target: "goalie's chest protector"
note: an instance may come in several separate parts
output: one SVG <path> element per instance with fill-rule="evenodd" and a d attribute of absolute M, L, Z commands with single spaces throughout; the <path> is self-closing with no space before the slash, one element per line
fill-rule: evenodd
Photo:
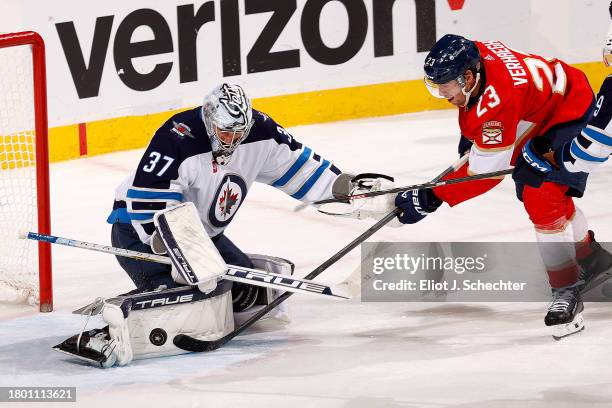
<path fill-rule="evenodd" d="M 222 232 L 231 221 L 244 201 L 249 189 L 260 171 L 267 154 L 267 141 L 263 140 L 238 146 L 231 159 L 230 163 L 225 165 L 219 165 L 214 162 L 211 153 L 206 153 L 191 157 L 184 161 L 179 168 L 179 177 L 187 181 L 187 185 L 184 191 L 184 201 L 190 201 L 194 203 L 207 232 L 212 237 Z"/>

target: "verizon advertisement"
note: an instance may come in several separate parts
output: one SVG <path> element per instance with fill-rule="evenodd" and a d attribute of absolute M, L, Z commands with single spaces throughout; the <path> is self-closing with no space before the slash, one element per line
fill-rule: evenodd
<path fill-rule="evenodd" d="M 4 31 L 35 30 L 43 36 L 47 45 L 48 89 L 51 126 L 116 117 L 157 112 L 199 104 L 205 93 L 220 81 L 227 80 L 243 84 L 253 98 L 415 79 L 421 78 L 424 57 L 435 40 L 446 33 L 456 33 L 480 40 L 499 39 L 512 47 L 564 58 L 570 62 L 585 62 L 598 60 L 608 24 L 607 1 L 533 0 L 500 1 L 472 0 L 221 0 L 198 1 L 145 0 L 90 2 L 71 0 L 37 1 L 9 1 L 0 21 Z"/>

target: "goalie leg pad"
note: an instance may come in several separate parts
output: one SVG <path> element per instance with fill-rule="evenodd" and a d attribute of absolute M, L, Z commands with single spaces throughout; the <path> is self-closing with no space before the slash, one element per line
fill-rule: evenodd
<path fill-rule="evenodd" d="M 289 276 L 293 275 L 295 266 L 291 261 L 281 258 L 266 255 L 252 254 L 247 254 L 252 263 L 254 268 Z M 236 325 L 240 325 L 254 314 L 280 296 L 285 292 L 283 291 L 270 288 L 259 287 L 256 299 L 254 299 L 253 306 L 243 311 L 234 313 L 234 320 Z M 271 319 L 285 324 L 291 322 L 290 313 L 289 302 L 285 301 L 264 316 L 261 320 Z M 252 285 L 244 285 L 249 287 Z"/>
<path fill-rule="evenodd" d="M 177 291 L 165 291 L 146 297 L 131 299 L 131 310 L 126 320 L 134 359 L 139 359 L 182 354 L 186 352 L 174 346 L 172 339 L 179 334 L 185 334 L 200 340 L 217 340 L 232 331 L 234 327 L 233 322 L 230 290 L 231 284 L 227 282 L 221 282 L 213 293 L 205 294 L 196 289 L 184 288 Z M 111 338 L 113 333 L 111 329 Z"/>
<path fill-rule="evenodd" d="M 222 281 L 214 291 L 206 294 L 195 288 L 183 287 L 118 297 L 105 301 L 103 317 L 108 324 L 108 329 L 96 329 L 83 333 L 77 350 L 78 334 L 53 348 L 86 360 L 95 365 L 107 368 L 113 365 L 127 365 L 133 360 L 183 354 L 189 352 L 174 346 L 173 338 L 181 333 L 197 339 L 209 341 L 219 339 L 234 330 L 234 323 L 230 290 L 232 282 Z"/>

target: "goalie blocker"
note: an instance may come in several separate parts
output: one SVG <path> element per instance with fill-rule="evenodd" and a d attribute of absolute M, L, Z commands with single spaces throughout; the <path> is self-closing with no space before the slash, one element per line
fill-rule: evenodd
<path fill-rule="evenodd" d="M 154 216 L 157 237 L 162 244 L 152 244 L 152 248 L 163 246 L 173 263 L 172 277 L 175 282 L 192 286 L 196 286 L 202 291 L 207 293 L 215 289 L 218 281 L 225 275 L 228 267 L 218 250 L 207 234 L 200 220 L 197 209 L 193 203 L 187 202 L 171 208 L 159 211 Z M 232 292 L 233 298 L 233 310 L 237 312 L 245 311 L 253 306 L 262 289 L 251 285 L 235 283 Z M 260 264 L 262 269 L 267 270 L 270 259 L 264 256 L 254 256 L 258 261 L 247 257 L 256 269 Z M 289 274 L 293 272 L 293 264 L 289 262 L 291 266 Z M 279 268 L 282 272 L 285 268 Z"/>
<path fill-rule="evenodd" d="M 198 340 L 213 341 L 223 337 L 233 330 L 235 325 L 239 325 L 285 292 L 269 288 L 262 288 L 258 291 L 241 293 L 241 298 L 232 300 L 240 303 L 246 310 L 234 313 L 232 306 L 231 281 L 220 281 L 213 290 L 206 293 L 195 287 L 181 287 L 131 295 L 125 295 L 92 304 L 75 312 L 89 316 L 101 313 L 107 327 L 89 330 L 71 337 L 53 348 L 58 351 L 77 357 L 90 363 L 105 368 L 117 365 L 127 365 L 133 360 L 176 355 L 190 352 L 175 345 L 173 339 L 182 333 Z M 284 259 L 263 255 L 248 255 L 257 268 L 289 276 L 293 273 L 294 264 Z M 290 321 L 288 303 L 283 303 L 267 314 L 265 318 L 284 324 Z"/>

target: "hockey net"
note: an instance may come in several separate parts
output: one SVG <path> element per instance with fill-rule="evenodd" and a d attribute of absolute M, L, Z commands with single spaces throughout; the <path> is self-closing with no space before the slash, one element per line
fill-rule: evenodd
<path fill-rule="evenodd" d="M 51 263 L 49 245 L 19 238 L 21 234 L 31 231 L 50 234 L 48 170 L 47 122 L 44 47 L 42 38 L 34 32 L 0 34 L 0 270 L 0 303 L 21 303 L 40 304 L 40 311 L 52 311 Z"/>

